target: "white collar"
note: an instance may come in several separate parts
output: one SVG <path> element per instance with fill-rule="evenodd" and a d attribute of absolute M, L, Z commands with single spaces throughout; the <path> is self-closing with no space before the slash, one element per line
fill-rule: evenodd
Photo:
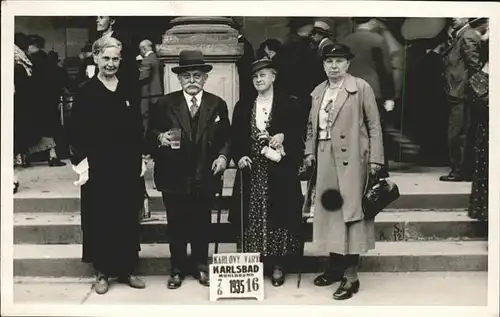
<path fill-rule="evenodd" d="M 187 104 L 189 108 L 191 108 L 192 102 L 192 100 L 193 96 L 188 94 L 184 91 L 183 90 L 183 94 Z M 198 94 L 194 96 L 196 98 L 196 102 L 199 107 L 200 107 L 203 94 L 203 90 L 201 90 Z"/>

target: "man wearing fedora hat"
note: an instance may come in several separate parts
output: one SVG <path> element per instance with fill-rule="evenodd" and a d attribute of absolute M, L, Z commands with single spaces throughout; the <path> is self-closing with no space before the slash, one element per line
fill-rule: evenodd
<path fill-rule="evenodd" d="M 212 66 L 205 63 L 203 53 L 194 49 L 180 52 L 179 65 L 171 70 L 176 74 L 183 89 L 163 96 L 150 108 L 149 126 L 147 137 L 153 150 L 153 157 L 155 161 L 154 178 L 157 190 L 161 191 L 167 214 L 171 257 L 171 271 L 168 285 L 168 289 L 175 289 L 180 287 L 185 276 L 190 272 L 203 286 L 210 286 L 207 267 L 208 249 L 208 231 L 211 220 L 211 208 L 215 194 L 222 185 L 222 175 L 228 164 L 229 136 L 230 126 L 226 102 L 219 97 L 203 89 Z M 187 243 L 191 243 L 191 254 L 195 268 L 191 267 L 187 260 Z"/>
<path fill-rule="evenodd" d="M 321 56 L 321 50 L 325 45 L 334 43 L 329 39 L 333 34 L 330 25 L 324 21 L 320 20 L 316 20 L 314 24 L 311 34 L 311 43 L 313 46 L 313 48 L 318 50 L 318 55 Z"/>

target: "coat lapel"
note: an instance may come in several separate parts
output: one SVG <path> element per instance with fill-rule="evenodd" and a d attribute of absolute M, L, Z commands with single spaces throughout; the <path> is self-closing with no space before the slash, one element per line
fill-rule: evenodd
<path fill-rule="evenodd" d="M 318 124 L 319 112 L 322 101 L 323 98 L 327 88 L 328 83 L 326 80 L 325 82 L 321 84 L 315 89 L 311 95 L 312 96 L 312 100 L 311 115 L 313 132 L 314 140 L 317 134 Z"/>
<path fill-rule="evenodd" d="M 172 108 L 174 113 L 178 120 L 181 126 L 185 132 L 188 138 L 191 140 L 191 133 L 190 114 L 185 100 L 183 97 L 182 90 L 181 92 L 176 99 L 177 99 L 175 103 Z"/>
<path fill-rule="evenodd" d="M 200 106 L 199 111 L 199 117 L 197 129 L 197 133 L 195 142 L 198 142 L 206 128 L 208 127 L 211 116 L 217 104 L 210 99 L 209 100 L 206 92 L 204 92 Z"/>

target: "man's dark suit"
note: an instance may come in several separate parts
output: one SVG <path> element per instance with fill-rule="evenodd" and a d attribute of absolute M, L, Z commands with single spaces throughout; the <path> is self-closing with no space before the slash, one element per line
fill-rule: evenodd
<path fill-rule="evenodd" d="M 229 133 L 230 126 L 226 102 L 219 97 L 204 91 L 199 109 L 192 119 L 182 91 L 176 91 L 160 98 L 157 104 L 151 107 L 147 137 L 150 143 L 155 149 L 152 154 L 155 161 L 154 177 L 157 190 L 161 191 L 166 209 L 170 236 L 170 249 L 172 257 L 172 276 L 178 274 L 182 276 L 186 276 L 187 243 L 191 242 L 192 256 L 198 271 L 206 272 L 206 267 L 208 255 L 208 231 L 211 220 L 211 205 L 217 191 L 221 185 L 221 175 L 214 176 L 212 170 L 212 164 L 221 154 L 229 160 Z M 160 134 L 174 128 L 181 128 L 182 136 L 180 149 L 174 149 L 164 146 L 160 146 L 158 139 Z"/>
<path fill-rule="evenodd" d="M 141 113 L 142 113 L 145 130 L 147 130 L 149 111 L 151 105 L 156 104 L 159 98 L 163 93 L 160 75 L 160 61 L 153 51 L 142 59 L 139 69 L 139 80 L 141 87 Z"/>
<path fill-rule="evenodd" d="M 471 165 L 466 159 L 466 149 L 471 147 L 467 145 L 467 136 L 471 127 L 471 115 L 470 96 L 468 96 L 468 79 L 482 68 L 480 56 L 480 36 L 473 28 L 467 26 L 459 31 L 449 47 L 444 51 L 444 68 L 445 90 L 450 108 L 448 132 L 448 143 L 451 172 L 451 176 L 467 179 L 470 178 L 472 171 Z"/>

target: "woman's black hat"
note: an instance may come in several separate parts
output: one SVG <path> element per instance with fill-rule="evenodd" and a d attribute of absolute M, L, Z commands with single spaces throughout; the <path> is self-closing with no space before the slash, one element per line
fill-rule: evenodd
<path fill-rule="evenodd" d="M 251 68 L 252 74 L 262 69 L 267 68 L 275 69 L 274 63 L 270 59 L 266 58 L 252 62 Z"/>
<path fill-rule="evenodd" d="M 329 57 L 337 57 L 346 58 L 350 61 L 355 56 L 351 51 L 349 47 L 343 44 L 337 43 L 333 43 L 335 44 L 329 44 L 324 47 L 321 52 L 322 54 L 323 59 L 325 59 Z"/>

